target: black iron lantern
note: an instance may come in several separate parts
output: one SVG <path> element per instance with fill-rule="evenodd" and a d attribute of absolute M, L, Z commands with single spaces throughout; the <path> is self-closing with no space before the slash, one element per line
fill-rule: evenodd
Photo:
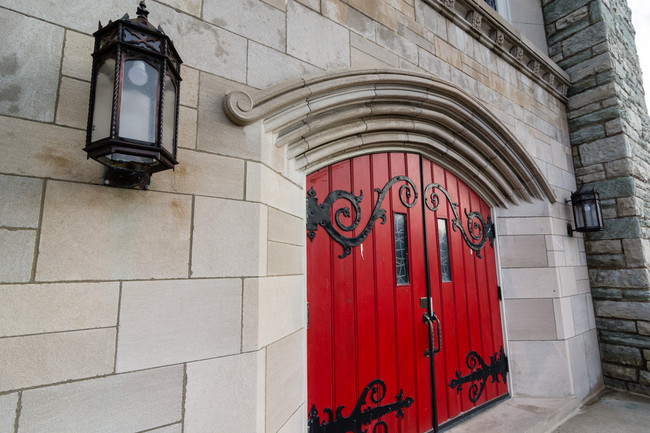
<path fill-rule="evenodd" d="M 93 158 L 107 167 L 104 177 L 104 184 L 126 188 L 147 189 L 152 173 L 173 168 L 177 163 L 177 142 L 181 60 L 172 42 L 160 27 L 156 28 L 148 22 L 145 1 L 140 1 L 136 19 L 130 19 L 128 15 L 103 27 L 100 22 L 98 31 L 94 33 L 95 43 L 91 83 L 89 116 L 85 151 Z"/>
<path fill-rule="evenodd" d="M 581 183 L 580 187 L 571 196 L 571 200 L 573 210 L 575 225 L 574 230 L 569 223 L 567 230 L 570 237 L 573 230 L 580 232 L 591 232 L 603 230 L 604 226 L 602 214 L 602 210 L 599 195 L 595 190 Z"/>

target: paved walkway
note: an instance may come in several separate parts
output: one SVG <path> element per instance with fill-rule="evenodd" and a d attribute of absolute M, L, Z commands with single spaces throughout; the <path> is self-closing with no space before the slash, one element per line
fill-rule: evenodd
<path fill-rule="evenodd" d="M 650 433 L 650 397 L 642 396 L 609 389 L 605 389 L 594 399 L 583 406 L 569 419 L 551 432 L 553 433 Z"/>
<path fill-rule="evenodd" d="M 520 398 L 512 398 L 456 426 L 445 431 L 445 433 L 650 433 L 650 398 L 606 388 L 576 411 L 576 402 L 574 398 L 544 399 Z"/>

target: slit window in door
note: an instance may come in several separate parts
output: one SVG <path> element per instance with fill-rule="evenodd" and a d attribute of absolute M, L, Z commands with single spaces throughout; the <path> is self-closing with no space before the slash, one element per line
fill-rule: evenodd
<path fill-rule="evenodd" d="M 449 248 L 449 243 L 447 229 L 447 219 L 438 219 L 438 228 L 439 242 L 440 254 L 441 272 L 442 282 L 452 282 L 451 269 L 450 257 Z"/>
<path fill-rule="evenodd" d="M 405 214 L 395 213 L 394 215 L 395 231 L 395 241 L 396 275 L 397 285 L 406 285 L 410 284 L 409 272 L 408 249 L 408 234 L 406 216 Z"/>

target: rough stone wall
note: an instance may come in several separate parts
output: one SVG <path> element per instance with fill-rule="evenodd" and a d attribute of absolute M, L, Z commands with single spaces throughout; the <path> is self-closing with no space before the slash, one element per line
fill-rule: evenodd
<path fill-rule="evenodd" d="M 586 235 L 586 247 L 606 385 L 650 394 L 650 243 L 650 184 L 649 121 L 643 96 L 642 79 L 636 49 L 630 11 L 625 0 L 543 0 L 550 56 L 570 74 L 572 83 L 567 110 L 576 177 L 600 192 L 605 220 L 605 231 Z"/>

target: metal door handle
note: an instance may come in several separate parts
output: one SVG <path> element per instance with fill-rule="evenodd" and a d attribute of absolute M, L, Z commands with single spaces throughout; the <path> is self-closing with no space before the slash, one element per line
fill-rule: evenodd
<path fill-rule="evenodd" d="M 430 357 L 432 349 L 434 357 L 441 349 L 442 336 L 441 329 L 441 323 L 434 311 L 430 317 L 428 313 L 424 313 L 423 318 L 423 322 L 429 326 L 430 345 L 431 349 L 427 349 L 425 352 L 425 356 Z M 435 335 L 433 325 L 434 320 L 437 324 L 438 338 L 438 345 L 436 348 L 435 341 Z"/>

